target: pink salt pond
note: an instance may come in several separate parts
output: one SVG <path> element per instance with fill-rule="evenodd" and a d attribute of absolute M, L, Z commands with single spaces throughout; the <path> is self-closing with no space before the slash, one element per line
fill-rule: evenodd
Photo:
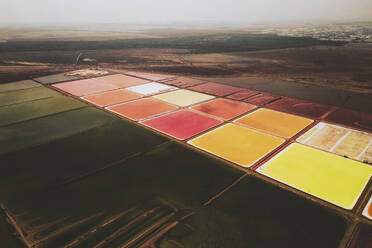
<path fill-rule="evenodd" d="M 125 75 L 121 74 L 117 74 L 113 75 L 105 76 L 93 79 L 99 81 L 116 86 L 120 88 L 125 88 L 142 84 L 149 83 L 149 81 L 147 80 L 142 79 Z"/>
<path fill-rule="evenodd" d="M 141 72 L 129 71 L 124 73 L 135 77 L 146 79 L 153 81 L 158 81 L 165 80 L 176 77 L 172 75 L 162 74 L 157 74 L 153 73 Z"/>
<path fill-rule="evenodd" d="M 172 79 L 165 81 L 163 81 L 163 83 L 181 88 L 185 88 L 194 86 L 206 83 L 206 82 L 201 80 L 185 77 L 177 77 L 179 78 Z"/>
<path fill-rule="evenodd" d="M 151 119 L 141 122 L 143 124 L 151 128 L 173 137 L 180 140 L 184 140 L 216 126 L 223 122 L 221 121 L 192 111 L 186 110 L 181 110 L 168 114 L 164 115 Z"/>
<path fill-rule="evenodd" d="M 81 80 L 69 82 L 55 84 L 52 86 L 70 94 L 77 96 L 82 96 L 94 94 L 107 91 L 114 90 L 120 88 L 120 87 L 110 84 L 99 81 L 92 79 L 84 79 L 86 80 Z"/>
<path fill-rule="evenodd" d="M 260 94 L 250 97 L 243 102 L 245 102 L 256 105 L 262 106 L 278 100 L 280 99 L 280 97 L 273 95 L 265 93 L 260 93 Z"/>
<path fill-rule="evenodd" d="M 228 96 L 227 97 L 227 98 L 235 100 L 243 100 L 250 97 L 260 94 L 259 92 L 252 90 L 243 90 L 245 91 L 241 91 Z"/>

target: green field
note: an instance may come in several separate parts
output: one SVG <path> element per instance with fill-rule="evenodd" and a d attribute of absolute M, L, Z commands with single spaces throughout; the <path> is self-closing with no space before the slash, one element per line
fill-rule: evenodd
<path fill-rule="evenodd" d="M 112 115 L 91 107 L 88 107 L 80 109 L 74 110 L 23 122 L 16 124 L 0 128 L 0 154 L 3 154 L 35 146 L 55 140 L 70 136 L 96 128 L 100 127 L 113 122 L 116 120 Z"/>
<path fill-rule="evenodd" d="M 0 93 L 9 92 L 19 90 L 32 88 L 41 86 L 41 85 L 31 80 L 23 80 L 25 81 L 21 81 L 4 84 L 0 84 Z"/>
<path fill-rule="evenodd" d="M 21 103 L 44 99 L 61 96 L 62 95 L 53 90 L 43 87 L 35 87 L 28 89 L 24 89 L 15 91 L 7 92 L 0 93 L 0 108 L 4 106 L 18 104 L 16 103 Z"/>
<path fill-rule="evenodd" d="M 196 211 L 204 202 L 240 177 L 243 173 L 226 165 L 221 162 L 207 157 L 180 145 L 168 142 L 153 149 L 145 154 L 136 156 L 113 167 L 79 180 L 66 184 L 58 184 L 58 179 L 67 176 L 68 168 L 74 167 L 74 176 L 82 175 L 82 167 L 98 161 L 96 156 L 94 160 L 83 154 L 90 163 L 82 161 L 73 165 L 69 164 L 72 156 L 63 161 L 50 161 L 42 159 L 43 166 L 32 161 L 25 152 L 13 156 L 15 157 L 23 156 L 23 163 L 8 159 L 4 163 L 12 166 L 2 167 L 4 173 L 1 179 L 1 198 L 10 211 L 17 216 L 18 223 L 30 232 L 36 241 L 45 239 L 49 240 L 44 247 L 58 247 L 71 241 L 109 218 L 134 208 L 141 210 L 137 215 L 154 208 L 160 207 L 159 213 L 130 229 L 133 233 L 127 237 L 120 235 L 119 239 L 112 242 L 125 243 L 154 222 L 167 215 L 170 207 L 174 213 Z M 34 158 L 40 158 L 41 153 L 54 157 L 51 151 L 55 149 L 49 144 L 50 149 L 32 149 L 27 153 L 32 153 Z M 123 152 L 130 147 L 129 143 L 125 144 L 116 144 Z M 108 236 L 107 232 L 97 233 L 99 241 Z M 106 141 L 100 140 L 103 149 L 109 145 Z M 84 219 L 88 220 L 76 226 L 71 225 Z M 95 152 L 89 149 L 94 157 Z M 126 226 L 124 221 L 121 226 Z"/>
<path fill-rule="evenodd" d="M 2 117 L 0 120 L 0 127 L 3 126 L 13 124 L 20 122 L 42 117 L 75 109 L 86 107 L 87 105 L 81 102 L 68 97 L 61 96 L 49 98 L 28 102 L 21 103 L 2 107 L 0 107 L 0 116 Z"/>
<path fill-rule="evenodd" d="M 3 155 L 0 157 L 1 179 L 1 195 L 5 194 L 16 201 L 29 201 L 30 194 L 36 193 L 40 190 L 46 190 L 57 187 L 57 185 L 61 184 L 78 176 L 95 171 L 110 164 L 126 158 L 127 157 L 146 150 L 154 146 L 166 141 L 166 139 L 131 123 L 122 121 L 118 118 L 111 116 L 112 120 L 104 125 L 99 127 L 87 130 L 75 135 L 64 138 L 28 149 Z M 11 187 L 11 185 L 16 185 L 16 187 Z M 10 198 L 4 198 L 5 201 Z M 21 195 L 16 194 L 18 191 Z"/>
<path fill-rule="evenodd" d="M 278 187 L 260 180 L 250 175 L 244 179 L 210 206 L 204 208 L 200 214 L 194 216 L 183 224 L 190 226 L 194 229 L 191 233 L 189 228 L 180 226 L 167 234 L 159 243 L 159 247 L 172 247 L 172 239 L 186 247 L 248 247 L 253 248 L 286 247 L 322 247 L 326 248 L 337 247 L 342 239 L 348 224 L 344 218 L 319 205 Z"/>

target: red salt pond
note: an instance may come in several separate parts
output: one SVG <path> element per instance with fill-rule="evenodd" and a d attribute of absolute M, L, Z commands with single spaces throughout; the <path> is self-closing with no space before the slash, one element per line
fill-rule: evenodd
<path fill-rule="evenodd" d="M 184 140 L 200 133 L 218 125 L 223 122 L 222 121 L 200 114 L 187 110 L 181 110 L 172 113 L 141 122 L 143 124 L 149 127 L 164 133 L 180 140 Z"/>
<path fill-rule="evenodd" d="M 120 88 L 125 88 L 142 84 L 149 83 L 149 81 L 147 80 L 141 79 L 134 77 L 129 76 L 121 74 L 114 74 L 116 75 L 112 75 L 96 78 L 94 80 L 100 81 L 116 86 Z"/>
<path fill-rule="evenodd" d="M 156 99 L 149 98 L 142 99 L 109 107 L 107 109 L 122 116 L 126 117 L 133 120 L 137 121 L 151 117 L 161 114 L 169 112 L 177 109 L 177 107 Z"/>
<path fill-rule="evenodd" d="M 372 114 L 346 109 L 341 108 L 337 108 L 337 109 L 326 117 L 325 120 L 336 123 L 338 123 L 364 130 L 372 132 Z"/>
<path fill-rule="evenodd" d="M 225 96 L 236 93 L 245 89 L 217 83 L 209 82 L 207 83 L 188 88 L 190 90 L 197 91 L 203 93 L 209 94 L 217 96 Z"/>
<path fill-rule="evenodd" d="M 143 95 L 127 90 L 123 89 L 117 89 L 119 90 L 115 90 L 97 94 L 87 96 L 81 98 L 83 99 L 94 104 L 98 106 L 103 107 L 116 104 L 125 102 L 141 98 Z"/>
<path fill-rule="evenodd" d="M 265 93 L 260 93 L 260 94 L 253 96 L 243 101 L 245 102 L 256 105 L 258 105 L 262 106 L 280 99 L 281 97 Z"/>
<path fill-rule="evenodd" d="M 81 80 L 63 83 L 54 84 L 53 87 L 54 87 L 61 90 L 76 96 L 82 96 L 94 94 L 107 91 L 114 90 L 120 88 L 120 87 L 110 84 L 95 80 L 96 79 L 84 79 L 86 80 Z"/>
<path fill-rule="evenodd" d="M 221 118 L 225 120 L 229 120 L 245 113 L 255 108 L 255 106 L 248 104 L 243 103 L 229 100 L 225 99 L 217 99 L 192 107 L 192 109 L 193 109 L 207 114 Z"/>
<path fill-rule="evenodd" d="M 276 110 L 304 116 L 314 119 L 318 119 L 327 113 L 331 110 L 331 107 L 326 105 L 298 99 L 286 97 L 283 98 L 265 106 L 267 107 Z"/>
<path fill-rule="evenodd" d="M 177 78 L 165 81 L 163 81 L 163 83 L 174 86 L 181 88 L 185 88 L 194 86 L 202 84 L 207 82 L 201 80 L 185 77 L 179 77 Z"/>
<path fill-rule="evenodd" d="M 156 74 L 143 72 L 139 72 L 129 71 L 124 73 L 131 76 L 133 76 L 154 81 L 166 80 L 167 79 L 173 78 L 176 76 L 164 74 Z"/>
<path fill-rule="evenodd" d="M 235 100 L 243 100 L 250 97 L 260 94 L 261 93 L 253 90 L 243 90 L 245 91 L 238 92 L 231 95 L 227 96 L 227 98 Z"/>

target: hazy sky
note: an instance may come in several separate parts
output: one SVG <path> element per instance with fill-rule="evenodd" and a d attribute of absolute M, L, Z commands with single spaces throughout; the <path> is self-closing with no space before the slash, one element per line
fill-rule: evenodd
<path fill-rule="evenodd" d="M 341 21 L 356 20 L 372 20 L 372 0 L 0 0 L 0 24 L 78 24 L 101 23 L 162 23 L 181 22 L 210 21 L 250 23 L 261 22 L 272 22 L 292 20 L 301 20 L 305 21 L 318 20 L 337 20 Z"/>

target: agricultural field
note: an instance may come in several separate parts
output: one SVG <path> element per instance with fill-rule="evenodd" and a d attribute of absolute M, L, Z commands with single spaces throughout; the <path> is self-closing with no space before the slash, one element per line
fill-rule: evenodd
<path fill-rule="evenodd" d="M 340 239 L 345 233 L 347 221 L 336 214 L 332 213 L 308 200 L 302 199 L 292 193 L 269 184 L 251 176 L 247 176 L 219 199 L 203 210 L 202 214 L 196 215 L 188 220 L 184 224 L 169 232 L 159 243 L 159 247 L 175 247 L 173 239 L 185 247 L 272 247 L 337 247 Z M 193 233 L 189 230 L 193 228 Z"/>

